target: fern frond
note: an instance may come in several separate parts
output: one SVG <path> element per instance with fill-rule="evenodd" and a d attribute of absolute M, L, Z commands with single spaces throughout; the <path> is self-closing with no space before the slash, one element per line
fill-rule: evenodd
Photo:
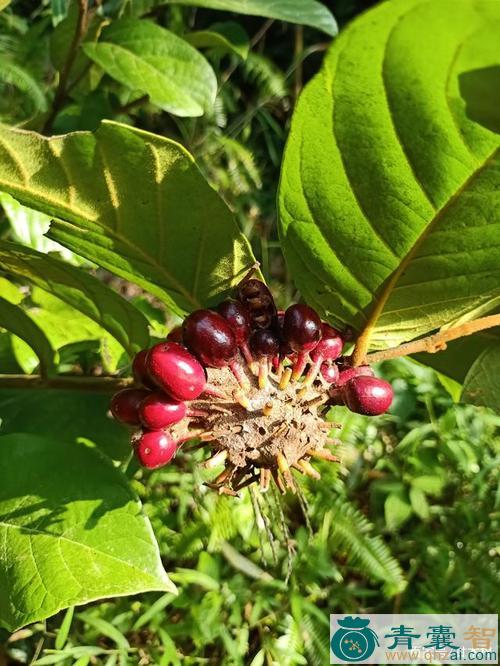
<path fill-rule="evenodd" d="M 0 55 L 0 82 L 8 85 L 12 85 L 29 98 L 35 110 L 43 112 L 47 109 L 47 101 L 44 92 L 37 82 L 25 69 L 11 61 L 6 57 Z"/>
<path fill-rule="evenodd" d="M 242 63 L 243 72 L 248 82 L 255 84 L 262 98 L 279 99 L 286 97 L 288 93 L 286 83 L 285 74 L 267 58 L 261 55 L 251 51 L 248 55 L 247 60 Z"/>
<path fill-rule="evenodd" d="M 401 592 L 407 587 L 401 568 L 380 536 L 371 536 L 373 526 L 361 512 L 347 502 L 345 498 L 341 498 L 335 501 L 326 518 L 331 521 L 330 542 L 334 551 L 344 556 L 350 565 L 360 569 L 365 575 L 374 580 L 383 581 L 383 590 L 385 595 L 389 597 Z"/>

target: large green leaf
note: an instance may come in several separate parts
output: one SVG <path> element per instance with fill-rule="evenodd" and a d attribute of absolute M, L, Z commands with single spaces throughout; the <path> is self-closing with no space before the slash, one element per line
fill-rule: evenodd
<path fill-rule="evenodd" d="M 53 257 L 8 241 L 0 241 L 0 265 L 3 270 L 25 279 L 46 290 L 89 317 L 114 336 L 131 355 L 149 344 L 148 322 L 145 317 L 131 304 L 101 282 L 81 269 L 72 266 Z"/>
<path fill-rule="evenodd" d="M 149 590 L 175 590 L 163 569 L 150 524 L 122 474 L 97 450 L 81 445 L 23 434 L 0 437 L 0 533 L 2 545 L 0 552 L 0 624 L 12 630 L 27 623 L 45 618 L 65 607 L 115 595 L 134 594 Z"/>
<path fill-rule="evenodd" d="M 95 134 L 84 132 L 48 139 L 32 133 L 0 128 L 0 189 L 8 192 L 22 203 L 57 218 L 52 223 L 50 237 L 98 264 L 140 285 L 162 300 L 178 314 L 206 305 L 214 304 L 237 283 L 254 262 L 248 242 L 239 231 L 232 215 L 222 200 L 203 178 L 189 153 L 181 146 L 173 141 L 119 124 L 105 122 Z"/>
<path fill-rule="evenodd" d="M 372 347 L 381 348 L 409 340 L 458 319 L 466 320 L 493 309 L 500 301 L 500 179 L 499 138 L 472 104 L 471 91 L 480 89 L 486 97 L 489 87 L 471 85 L 471 81 L 487 78 L 492 67 L 498 68 L 498 37 L 500 26 L 500 3 L 487 0 L 440 1 L 398 0 L 381 4 L 352 23 L 332 46 L 321 71 L 304 91 L 295 113 L 283 166 L 279 195 L 281 238 L 288 263 L 305 298 L 338 324 L 347 323 L 371 336 Z"/>
<path fill-rule="evenodd" d="M 200 116 L 213 105 L 217 90 L 216 76 L 208 62 L 196 49 L 173 33 L 147 20 L 122 19 L 114 22 L 108 27 L 104 29 L 98 43 L 87 43 L 82 46 L 85 54 L 104 69 L 106 73 L 130 89 L 140 91 L 149 95 L 151 101 L 166 111 L 179 116 Z"/>
<path fill-rule="evenodd" d="M 21 432 L 35 435 L 43 433 L 44 437 L 57 440 L 63 435 L 69 447 L 79 439 L 83 438 L 94 443 L 107 455 L 116 460 L 123 460 L 130 452 L 130 433 L 127 428 L 117 422 L 108 415 L 110 395 L 105 393 L 93 393 L 88 391 L 43 389 L 32 390 L 20 389 L 0 389 L 0 433 L 4 435 Z"/>
<path fill-rule="evenodd" d="M 461 400 L 476 405 L 490 407 L 500 413 L 500 328 L 492 328 L 472 336 L 466 337 L 449 343 L 445 351 L 435 354 L 421 354 L 415 355 L 415 359 L 434 368 L 444 375 L 462 384 Z"/>
<path fill-rule="evenodd" d="M 260 16 L 314 27 L 332 36 L 337 35 L 337 27 L 334 17 L 323 3 L 315 0 L 194 0 L 171 0 L 170 4 L 181 4 L 239 13 L 243 14 Z"/>
<path fill-rule="evenodd" d="M 1 297 L 0 298 L 0 327 L 2 327 L 24 340 L 33 350 L 37 354 L 42 372 L 46 374 L 55 374 L 55 353 L 48 339 L 45 334 L 39 327 L 24 311 L 21 307 Z"/>
<path fill-rule="evenodd" d="M 247 57 L 249 50 L 249 41 L 247 33 L 241 25 L 232 21 L 211 24 L 207 29 L 184 34 L 184 39 L 197 48 L 212 48 L 233 53 L 244 59 Z"/>

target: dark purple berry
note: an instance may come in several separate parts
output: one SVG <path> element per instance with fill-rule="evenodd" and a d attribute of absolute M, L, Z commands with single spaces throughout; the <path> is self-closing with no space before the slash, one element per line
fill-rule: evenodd
<path fill-rule="evenodd" d="M 181 344 L 183 344 L 183 337 L 182 326 L 177 326 L 170 330 L 170 331 L 167 336 L 167 341 L 171 342 L 175 342 Z"/>
<path fill-rule="evenodd" d="M 144 426 L 150 430 L 159 430 L 180 421 L 185 417 L 187 410 L 185 403 L 180 401 L 175 400 L 159 392 L 155 392 L 150 394 L 141 404 L 139 411 L 140 420 Z"/>
<path fill-rule="evenodd" d="M 226 300 L 219 304 L 217 308 L 218 313 L 226 320 L 235 335 L 237 344 L 240 345 L 248 340 L 251 329 L 251 319 L 250 314 L 246 306 L 241 302 L 234 300 Z"/>
<path fill-rule="evenodd" d="M 341 355 L 344 343 L 340 333 L 335 329 L 323 322 L 321 328 L 322 336 L 320 341 L 310 354 L 311 359 L 314 363 L 318 360 L 335 360 Z"/>
<path fill-rule="evenodd" d="M 149 351 L 147 359 L 147 367 L 149 374 L 157 385 L 176 400 L 192 400 L 197 398 L 204 390 L 206 386 L 206 372 L 199 362 L 186 348 L 175 342 L 165 342 L 155 346 Z"/>
<path fill-rule="evenodd" d="M 285 313 L 283 323 L 283 336 L 285 341 L 289 344 L 293 351 L 300 353 L 312 351 L 321 339 L 321 321 L 315 310 L 304 304 L 296 304 L 289 307 Z"/>
<path fill-rule="evenodd" d="M 132 372 L 135 380 L 139 383 L 148 388 L 153 389 L 156 387 L 153 381 L 148 372 L 146 363 L 149 350 L 144 349 L 146 350 L 142 350 L 135 355 L 132 365 Z"/>
<path fill-rule="evenodd" d="M 238 298 L 247 308 L 251 318 L 252 328 L 257 329 L 266 329 L 271 327 L 276 317 L 277 312 L 275 303 L 272 294 L 266 285 L 260 280 L 252 278 L 241 283 L 238 288 Z"/>
<path fill-rule="evenodd" d="M 160 467 L 169 463 L 176 453 L 177 446 L 168 432 L 154 430 L 150 431 L 143 431 L 133 442 L 135 453 L 141 465 L 147 468 L 152 469 Z"/>
<path fill-rule="evenodd" d="M 363 376 L 357 376 L 347 382 L 342 390 L 346 406 L 353 412 L 365 415 L 375 416 L 385 413 L 389 408 L 393 399 L 393 390 L 391 385 L 386 381 L 375 377 Z"/>
<path fill-rule="evenodd" d="M 204 365 L 212 367 L 223 367 L 228 365 L 234 360 L 237 353 L 237 347 L 236 338 L 228 322 L 219 314 L 219 313 L 204 309 L 195 311 L 186 318 L 183 325 L 183 337 L 186 345 L 201 361 Z"/>
<path fill-rule="evenodd" d="M 142 402 L 151 392 L 141 389 L 123 389 L 115 394 L 112 398 L 110 408 L 112 414 L 116 420 L 129 425 L 140 425 L 139 409 Z"/>
<path fill-rule="evenodd" d="M 266 357 L 273 359 L 274 357 L 278 355 L 280 347 L 279 341 L 276 335 L 270 330 L 261 329 L 253 332 L 250 338 L 250 349 L 257 358 Z"/>

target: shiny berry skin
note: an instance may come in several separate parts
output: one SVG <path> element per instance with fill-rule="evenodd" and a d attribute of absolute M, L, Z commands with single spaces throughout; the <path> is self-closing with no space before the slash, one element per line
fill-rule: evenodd
<path fill-rule="evenodd" d="M 321 338 L 321 321 L 315 310 L 304 304 L 296 304 L 289 307 L 285 312 L 283 323 L 283 339 L 289 344 L 293 351 L 300 353 L 312 351 L 317 345 Z"/>
<path fill-rule="evenodd" d="M 347 382 L 342 390 L 345 404 L 352 411 L 359 414 L 374 416 L 385 413 L 389 408 L 393 399 L 393 390 L 391 385 L 384 380 L 375 377 L 363 376 L 357 376 Z"/>
<path fill-rule="evenodd" d="M 148 388 L 153 389 L 155 388 L 155 384 L 149 375 L 146 364 L 148 352 L 150 350 L 144 349 L 146 350 L 142 350 L 135 355 L 132 365 L 132 371 L 134 379 L 139 383 Z"/>
<path fill-rule="evenodd" d="M 322 335 L 320 342 L 317 345 L 310 353 L 311 360 L 315 362 L 320 359 L 329 360 L 335 360 L 341 355 L 344 343 L 340 333 L 334 328 L 323 322 L 321 327 Z"/>
<path fill-rule="evenodd" d="M 153 430 L 151 431 L 143 431 L 133 443 L 136 456 L 142 466 L 150 469 L 154 469 L 165 465 L 171 461 L 175 454 L 177 447 L 170 434 L 160 430 Z"/>
<path fill-rule="evenodd" d="M 252 278 L 241 283 L 238 288 L 238 298 L 247 308 L 250 314 L 252 328 L 257 329 L 267 329 L 272 325 L 276 317 L 277 311 L 273 297 L 267 286 L 260 280 Z"/>
<path fill-rule="evenodd" d="M 141 389 L 130 389 L 124 389 L 116 393 L 111 399 L 110 409 L 114 418 L 123 423 L 130 425 L 140 425 L 139 409 L 142 402 L 151 392 Z"/>
<path fill-rule="evenodd" d="M 183 335 L 184 341 L 189 350 L 196 355 L 205 366 L 214 367 L 223 367 L 229 364 L 235 357 L 237 353 L 237 347 L 236 338 L 230 325 L 219 313 L 204 309 L 195 311 L 186 318 L 183 325 Z"/>
<path fill-rule="evenodd" d="M 167 341 L 171 342 L 175 342 L 181 344 L 183 343 L 183 339 L 182 326 L 177 326 L 170 330 L 170 331 L 167 336 Z"/>
<path fill-rule="evenodd" d="M 334 384 L 338 381 L 339 373 L 338 367 L 335 364 L 323 363 L 320 367 L 320 372 L 323 378 L 326 382 L 330 384 Z"/>
<path fill-rule="evenodd" d="M 274 357 L 279 353 L 280 347 L 279 341 L 276 335 L 270 330 L 261 329 L 253 332 L 250 338 L 249 344 L 252 351 L 257 358 L 266 357 Z"/>
<path fill-rule="evenodd" d="M 251 330 L 251 319 L 250 314 L 246 306 L 241 302 L 234 300 L 226 300 L 219 304 L 217 308 L 218 313 L 227 321 L 235 336 L 237 344 L 239 345 L 247 341 Z"/>
<path fill-rule="evenodd" d="M 343 370 L 341 365 L 341 367 L 337 383 L 338 386 L 342 386 L 352 379 L 359 376 L 369 376 L 373 377 L 374 373 L 371 367 L 367 365 L 360 365 L 362 366 L 351 367 L 347 367 Z"/>
<path fill-rule="evenodd" d="M 146 364 L 149 374 L 156 384 L 173 398 L 180 401 L 196 399 L 204 390 L 206 386 L 206 376 L 204 368 L 199 362 L 186 348 L 175 342 L 164 342 L 156 345 L 149 351 Z"/>
<path fill-rule="evenodd" d="M 139 409 L 139 413 L 140 419 L 143 425 L 150 430 L 159 430 L 182 420 L 186 414 L 187 409 L 185 403 L 170 398 L 164 394 L 158 392 L 154 392 L 144 399 Z"/>

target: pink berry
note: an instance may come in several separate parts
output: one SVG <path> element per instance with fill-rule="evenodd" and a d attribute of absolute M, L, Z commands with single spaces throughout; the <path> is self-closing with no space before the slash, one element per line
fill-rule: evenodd
<path fill-rule="evenodd" d="M 320 370 L 322 376 L 324 380 L 330 384 L 334 384 L 338 381 L 339 373 L 338 367 L 334 364 L 322 363 Z"/>
<path fill-rule="evenodd" d="M 204 369 L 197 359 L 184 347 L 174 342 L 157 343 L 149 352 L 147 359 L 147 367 L 149 374 L 157 385 L 175 399 L 180 401 L 196 399 L 204 390 L 206 385 L 206 377 Z"/>
<path fill-rule="evenodd" d="M 335 329 L 323 322 L 321 328 L 322 332 L 322 336 L 320 341 L 314 349 L 310 353 L 311 360 L 315 362 L 319 360 L 335 360 L 341 355 L 344 343 L 340 333 Z"/>
<path fill-rule="evenodd" d="M 153 389 L 155 388 L 155 384 L 149 375 L 146 364 L 148 352 L 150 350 L 144 349 L 146 350 L 142 350 L 135 355 L 132 365 L 132 372 L 135 380 L 139 383 L 148 388 Z"/>
<path fill-rule="evenodd" d="M 188 349 L 198 357 L 205 366 L 214 367 L 223 367 L 229 365 L 235 358 L 238 350 L 235 336 L 229 323 L 218 313 L 210 310 L 203 309 L 192 312 L 185 320 L 183 326 L 183 338 Z"/>
<path fill-rule="evenodd" d="M 185 403 L 173 399 L 159 392 L 155 392 L 150 394 L 141 404 L 139 411 L 140 420 L 145 427 L 151 430 L 159 430 L 180 421 L 185 417 L 187 409 Z"/>
<path fill-rule="evenodd" d="M 159 430 L 153 430 L 149 431 L 143 431 L 133 442 L 135 453 L 141 465 L 147 468 L 152 469 L 160 467 L 169 463 L 174 456 L 177 448 L 175 443 L 169 433 Z"/>
<path fill-rule="evenodd" d="M 388 410 L 393 400 L 393 390 L 391 385 L 384 380 L 368 376 L 357 376 L 348 381 L 342 389 L 346 406 L 352 411 L 356 413 L 373 416 L 382 414 Z"/>
<path fill-rule="evenodd" d="M 139 409 L 142 402 L 151 392 L 141 389 L 123 389 L 115 394 L 111 399 L 110 409 L 115 419 L 125 424 L 132 425 L 140 425 Z"/>

